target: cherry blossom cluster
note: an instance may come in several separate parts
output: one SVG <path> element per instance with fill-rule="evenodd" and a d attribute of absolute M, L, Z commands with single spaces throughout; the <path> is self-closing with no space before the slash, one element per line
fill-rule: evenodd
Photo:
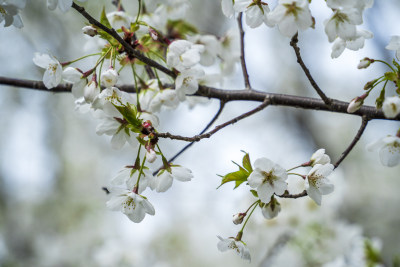
<path fill-rule="evenodd" d="M 358 68 L 361 69 L 368 68 L 372 63 L 377 62 L 385 64 L 389 70 L 381 76 L 370 81 L 364 86 L 365 93 L 351 100 L 348 106 L 347 112 L 353 113 L 360 109 L 364 103 L 365 100 L 373 90 L 378 88 L 378 85 L 383 84 L 379 94 L 375 101 L 376 107 L 382 110 L 386 118 L 394 118 L 400 115 L 400 65 L 394 58 L 391 64 L 385 61 L 368 58 L 365 58 L 360 61 Z M 378 140 L 366 146 L 368 151 L 378 151 L 381 162 L 384 166 L 393 167 L 400 163 L 400 128 L 395 135 L 389 135 Z M 400 36 L 393 36 L 385 49 L 396 51 L 397 60 L 400 53 Z M 389 96 L 386 95 L 390 85 L 394 86 L 395 95 Z"/>
<path fill-rule="evenodd" d="M 127 145 L 135 152 L 134 161 L 123 167 L 111 181 L 107 189 L 112 195 L 106 204 L 109 209 L 122 212 L 133 222 L 138 223 L 145 219 L 146 214 L 155 215 L 155 209 L 145 195 L 147 189 L 162 193 L 170 189 L 174 181 L 189 182 L 193 177 L 191 169 L 169 162 L 159 146 L 159 127 L 161 123 L 158 114 L 166 109 L 176 109 L 181 103 L 196 104 L 207 100 L 193 96 L 201 85 L 212 86 L 223 83 L 223 79 L 233 73 L 241 55 L 243 66 L 246 62 L 239 51 L 239 38 L 236 32 L 229 30 L 222 36 L 202 35 L 184 19 L 189 3 L 185 0 L 166 0 L 156 5 L 151 1 L 133 17 L 122 9 L 107 13 L 104 8 L 99 21 L 106 28 L 115 30 L 116 36 L 112 35 L 97 24 L 90 24 L 83 27 L 82 32 L 88 39 L 84 48 L 87 56 L 61 63 L 54 55 L 35 53 L 33 63 L 44 69 L 43 82 L 46 88 L 51 89 L 64 82 L 70 84 L 78 111 L 92 115 L 98 122 L 96 134 L 110 136 L 112 149 L 120 149 Z M 245 226 L 257 207 L 265 219 L 269 220 L 278 216 L 281 210 L 280 198 L 295 196 L 288 189 L 288 177 L 293 174 L 304 181 L 304 191 L 300 195 L 309 197 L 319 206 L 322 202 L 322 196 L 332 193 L 335 188 L 328 178 L 335 168 L 324 149 L 318 149 L 308 161 L 293 168 L 287 169 L 265 157 L 259 158 L 252 164 L 246 152 L 238 171 L 223 175 L 221 185 L 233 181 L 236 187 L 246 185 L 255 200 L 246 211 L 233 215 L 233 223 L 242 227 L 235 237 L 223 238 L 219 236 L 217 247 L 220 251 L 234 250 L 242 259 L 250 261 L 250 253 L 242 238 Z M 289 37 L 313 27 L 316 22 L 312 16 L 308 0 L 279 0 L 273 10 L 265 0 L 221 0 L 222 12 L 231 19 L 237 13 L 244 13 L 246 24 L 252 29 L 264 24 L 271 28 L 277 26 L 282 34 Z M 334 12 L 324 23 L 329 42 L 333 42 L 332 59 L 340 56 L 345 48 L 357 50 L 363 47 L 365 39 L 373 38 L 371 32 L 357 28 L 361 24 L 364 10 L 372 6 L 374 0 L 326 0 L 327 6 Z M 360 109 L 372 90 L 383 84 L 380 94 L 376 100 L 377 108 L 382 109 L 387 118 L 394 118 L 400 114 L 400 64 L 394 59 L 392 63 L 366 58 L 360 61 L 359 68 L 366 68 L 375 62 L 384 63 L 390 69 L 384 75 L 369 82 L 364 87 L 365 93 L 353 99 L 348 106 L 348 112 L 352 113 Z M 392 167 L 400 164 L 400 130 L 395 134 L 383 138 L 366 147 L 371 151 L 378 151 L 383 165 Z M 5 26 L 23 27 L 18 11 L 25 7 L 26 0 L 0 0 L 0 22 L 5 21 Z M 47 7 L 51 10 L 59 9 L 66 13 L 73 4 L 73 0 L 47 0 Z M 94 57 L 96 62 L 88 69 L 83 70 L 74 66 L 74 62 Z M 394 36 L 386 48 L 395 51 L 397 59 L 400 54 L 400 36 Z M 137 90 L 135 94 L 120 90 L 123 80 L 131 80 Z M 144 64 L 134 52 L 140 53 L 156 64 Z M 395 96 L 386 96 L 388 83 L 395 87 Z M 308 168 L 305 173 L 292 172 L 300 168 Z M 170 72 L 169 76 L 161 72 L 163 67 Z M 154 164 L 160 164 L 162 168 L 154 168 Z M 130 47 L 121 44 L 126 42 Z"/>
<path fill-rule="evenodd" d="M 288 37 L 291 37 L 298 32 L 307 30 L 308 28 L 313 27 L 315 22 L 309 7 L 309 1 L 305 0 L 279 0 L 278 5 L 270 12 L 269 1 L 253 0 L 222 0 L 221 4 L 223 13 L 229 18 L 233 17 L 235 12 L 244 12 L 246 15 L 246 23 L 249 27 L 254 28 L 258 27 L 263 23 L 270 27 L 277 26 L 282 34 Z M 326 3 L 328 7 L 332 9 L 333 13 L 330 18 L 324 21 L 325 29 L 329 42 L 334 42 L 332 49 L 332 58 L 338 58 L 346 48 L 357 51 L 364 46 L 364 41 L 373 37 L 372 33 L 366 30 L 357 29 L 357 26 L 362 24 L 362 19 L 363 11 L 373 5 L 373 0 L 328 0 Z"/>
<path fill-rule="evenodd" d="M 250 155 L 246 153 L 242 161 L 242 166 L 236 163 L 235 164 L 239 166 L 239 170 L 222 176 L 222 180 L 221 185 L 230 182 L 235 182 L 235 189 L 245 182 L 250 188 L 250 192 L 257 200 L 244 212 L 238 213 L 233 216 L 233 224 L 241 224 L 246 217 L 246 220 L 236 237 L 232 237 L 225 239 L 218 236 L 220 240 L 217 246 L 220 251 L 227 251 L 229 248 L 237 252 L 241 258 L 250 261 L 250 254 L 248 248 L 242 240 L 243 231 L 254 210 L 259 206 L 265 219 L 272 219 L 276 217 L 281 210 L 281 206 L 277 198 L 287 195 L 289 196 L 287 179 L 289 175 L 295 175 L 300 177 L 305 181 L 304 186 L 308 196 L 318 205 L 321 205 L 322 199 L 322 195 L 326 195 L 333 192 L 334 186 L 327 177 L 333 172 L 334 167 L 330 162 L 330 157 L 325 153 L 325 149 L 319 149 L 311 156 L 310 160 L 296 167 L 287 170 L 267 158 L 258 158 L 252 166 L 250 159 Z M 312 167 L 306 175 L 292 172 L 296 168 Z"/>

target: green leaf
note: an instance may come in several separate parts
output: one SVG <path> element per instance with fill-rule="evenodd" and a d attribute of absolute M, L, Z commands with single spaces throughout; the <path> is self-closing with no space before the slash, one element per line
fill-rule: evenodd
<path fill-rule="evenodd" d="M 249 175 L 249 174 L 245 169 L 241 168 L 238 171 L 229 173 L 222 177 L 222 181 L 220 186 L 218 188 L 224 184 L 230 182 L 235 181 L 235 187 L 233 188 L 237 188 L 241 183 L 246 182 Z"/>
<path fill-rule="evenodd" d="M 106 15 L 105 8 L 105 6 L 103 6 L 103 8 L 100 19 L 100 23 L 107 27 L 107 28 L 111 29 L 112 27 Z"/>
<path fill-rule="evenodd" d="M 245 154 L 242 161 L 243 165 L 244 169 L 245 168 L 250 174 L 253 170 L 250 160 L 249 154 L 244 151 L 241 151 L 245 153 Z"/>
<path fill-rule="evenodd" d="M 133 105 L 125 105 L 121 106 L 117 105 L 114 105 L 128 123 L 132 125 L 132 129 L 131 130 L 137 133 L 140 133 L 142 128 L 142 124 L 141 120 L 137 118 L 137 111 L 135 106 Z"/>
<path fill-rule="evenodd" d="M 253 194 L 254 197 L 258 198 L 258 194 L 256 190 L 253 189 L 249 191 Z"/>

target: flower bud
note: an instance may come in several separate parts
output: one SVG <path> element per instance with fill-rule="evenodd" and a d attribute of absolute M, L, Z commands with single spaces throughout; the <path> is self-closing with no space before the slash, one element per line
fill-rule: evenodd
<path fill-rule="evenodd" d="M 360 62 L 357 67 L 359 69 L 361 69 L 366 68 L 370 66 L 370 64 L 374 62 L 374 60 L 366 57 L 364 59 L 360 60 Z"/>
<path fill-rule="evenodd" d="M 150 29 L 148 30 L 151 37 L 154 41 L 157 41 L 159 36 L 157 31 L 152 28 L 148 28 Z"/>
<path fill-rule="evenodd" d="M 97 29 L 91 26 L 86 26 L 82 28 L 82 32 L 85 34 L 90 36 L 93 37 L 98 34 L 97 30 L 95 30 Z"/>
<path fill-rule="evenodd" d="M 84 98 L 87 103 L 92 103 L 96 97 L 96 96 L 100 94 L 100 89 L 97 85 L 96 81 L 90 81 L 84 88 Z"/>
<path fill-rule="evenodd" d="M 246 213 L 240 213 L 233 215 L 233 219 L 232 220 L 235 225 L 241 224 L 242 223 L 244 218 L 246 215 Z"/>
<path fill-rule="evenodd" d="M 150 163 L 152 163 L 156 160 L 157 156 L 156 152 L 152 149 L 148 150 L 147 149 L 146 156 L 146 160 Z"/>
<path fill-rule="evenodd" d="M 363 104 L 364 100 L 368 95 L 366 94 L 361 95 L 363 96 L 359 96 L 357 97 L 352 99 L 349 104 L 347 110 L 348 113 L 353 113 L 360 109 Z"/>
<path fill-rule="evenodd" d="M 101 83 L 104 87 L 108 88 L 113 87 L 116 83 L 118 79 L 118 72 L 113 68 L 108 69 L 108 70 L 101 74 Z"/>

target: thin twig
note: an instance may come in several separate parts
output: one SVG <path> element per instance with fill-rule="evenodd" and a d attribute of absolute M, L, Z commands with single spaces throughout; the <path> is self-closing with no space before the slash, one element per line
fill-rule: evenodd
<path fill-rule="evenodd" d="M 168 133 L 157 133 L 157 136 L 161 138 L 168 138 L 172 139 L 177 140 L 192 142 L 197 142 L 205 138 L 209 138 L 214 134 L 225 127 L 231 124 L 233 124 L 260 111 L 269 105 L 270 102 L 268 98 L 265 98 L 264 102 L 256 108 L 252 110 L 234 118 L 222 124 L 217 126 L 212 130 L 207 133 L 199 135 L 197 135 L 193 137 L 185 137 Z"/>
<path fill-rule="evenodd" d="M 355 116 L 367 116 L 371 120 L 378 119 L 400 121 L 400 115 L 394 118 L 386 118 L 382 110 L 371 106 L 367 106 L 363 105 L 360 109 L 353 113 L 348 113 L 347 110 L 349 103 L 344 101 L 334 100 L 329 108 L 321 99 L 320 99 L 290 95 L 269 93 L 254 90 L 226 90 L 200 85 L 196 95 L 221 100 L 226 102 L 233 101 L 254 101 L 261 102 L 268 98 L 270 101 L 270 105 L 290 107 L 313 110 L 327 111 L 337 113 Z M 49 90 L 44 85 L 42 81 L 38 81 L 1 77 L 0 75 L 0 84 L 29 89 L 39 90 L 47 92 L 54 92 L 58 93 L 65 92 L 70 92 L 72 86 L 69 84 L 61 84 Z M 118 88 L 123 91 L 131 93 L 135 93 L 136 89 L 134 85 L 118 85 Z M 165 84 L 164 87 L 171 88 L 171 84 Z"/>
<path fill-rule="evenodd" d="M 289 194 L 289 192 L 287 191 L 282 195 L 281 195 L 277 197 L 284 198 L 290 198 L 294 199 L 304 197 L 308 195 L 305 189 L 304 191 L 298 194 Z"/>
<path fill-rule="evenodd" d="M 174 78 L 176 77 L 176 74 L 172 71 L 153 60 L 145 56 L 141 53 L 137 51 L 124 40 L 120 37 L 118 33 L 112 28 L 111 29 L 105 26 L 101 23 L 95 19 L 89 14 L 86 12 L 84 8 L 78 5 L 73 2 L 72 7 L 84 16 L 89 22 L 90 23 L 98 27 L 109 34 L 110 35 L 115 39 L 124 47 L 127 52 L 144 63 L 158 69 L 168 75 Z"/>
<path fill-rule="evenodd" d="M 369 120 L 367 116 L 363 116 L 361 125 L 356 135 L 351 143 L 347 148 L 342 154 L 338 161 L 334 164 L 335 170 L 339 165 L 345 158 L 350 152 L 354 147 L 359 140 L 367 126 Z"/>
<path fill-rule="evenodd" d="M 240 35 L 240 59 L 243 76 L 246 90 L 247 89 L 250 90 L 251 88 L 247 67 L 245 59 L 245 55 L 244 38 L 245 33 L 243 29 L 242 18 L 243 14 L 241 11 L 238 16 L 237 21 L 239 29 Z"/>
<path fill-rule="evenodd" d="M 332 102 L 332 100 L 325 95 L 313 78 L 309 70 L 306 66 L 302 59 L 300 52 L 300 48 L 297 46 L 298 40 L 298 33 L 296 33 L 292 38 L 290 44 L 293 48 L 295 52 L 297 59 L 297 61 L 300 65 L 311 84 L 326 105 L 331 106 Z"/>
<path fill-rule="evenodd" d="M 226 103 L 225 101 L 220 101 L 220 105 L 219 109 L 212 119 L 207 125 L 199 134 L 200 135 L 206 132 L 218 118 L 222 111 Z M 188 144 L 184 147 L 172 157 L 168 160 L 168 164 L 172 162 L 178 157 L 195 143 L 193 140 L 192 142 Z M 152 174 L 155 175 L 158 173 L 158 172 L 162 167 L 161 167 Z"/>

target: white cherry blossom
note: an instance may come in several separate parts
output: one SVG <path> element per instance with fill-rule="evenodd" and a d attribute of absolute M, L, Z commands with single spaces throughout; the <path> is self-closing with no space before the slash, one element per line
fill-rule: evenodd
<path fill-rule="evenodd" d="M 386 97 L 383 103 L 382 108 L 383 111 L 386 118 L 395 118 L 400 112 L 400 97 L 398 96 L 394 96 L 390 97 Z"/>
<path fill-rule="evenodd" d="M 186 98 L 186 94 L 193 94 L 197 92 L 199 83 L 198 79 L 204 76 L 205 74 L 203 70 L 199 68 L 192 68 L 190 69 L 186 69 L 180 72 L 177 77 L 175 81 L 175 89 L 178 97 L 180 101 L 184 101 Z"/>
<path fill-rule="evenodd" d="M 383 166 L 394 167 L 400 163 L 400 138 L 396 136 L 387 136 L 367 145 L 367 150 L 373 152 L 378 151 L 379 153 L 380 160 Z"/>
<path fill-rule="evenodd" d="M 243 242 L 244 241 L 237 241 L 233 238 L 226 238 L 226 239 L 219 236 L 217 236 L 220 241 L 218 242 L 217 247 L 219 251 L 223 252 L 231 250 L 235 251 L 243 260 L 251 261 L 251 258 L 250 253 L 247 247 Z"/>
<path fill-rule="evenodd" d="M 153 112 L 159 112 L 162 106 L 164 106 L 168 108 L 173 109 L 177 108 L 179 104 L 179 99 L 178 99 L 176 90 L 169 89 L 167 88 L 168 89 L 163 89 L 158 92 L 154 97 L 150 103 L 150 111 Z"/>
<path fill-rule="evenodd" d="M 331 56 L 332 58 L 336 58 L 340 56 L 343 52 L 345 48 L 347 48 L 351 50 L 356 51 L 364 47 L 365 38 L 366 39 L 370 39 L 374 36 L 373 35 L 370 31 L 356 29 L 356 34 L 353 39 L 345 40 L 341 38 L 337 38 L 334 43 L 332 47 L 332 51 Z"/>
<path fill-rule="evenodd" d="M 348 8 L 350 9 L 337 10 L 333 13 L 332 17 L 324 22 L 325 24 L 325 31 L 328 37 L 329 42 L 333 42 L 337 37 L 339 37 L 344 40 L 355 39 L 357 31 L 356 26 L 362 23 L 362 15 L 358 9 L 354 8 Z"/>
<path fill-rule="evenodd" d="M 260 1 L 261 2 L 256 2 L 252 0 L 236 0 L 234 6 L 235 11 L 240 12 L 245 12 L 246 16 L 246 23 L 249 27 L 254 28 L 258 27 L 259 26 L 264 22 L 265 24 L 269 26 L 273 26 L 273 24 L 269 22 L 268 18 L 268 14 L 270 11 L 269 7 L 268 7 L 267 3 Z"/>
<path fill-rule="evenodd" d="M 120 211 L 126 215 L 130 220 L 136 223 L 141 222 L 144 218 L 146 214 L 155 215 L 155 210 L 151 203 L 144 197 L 129 190 L 120 188 L 112 188 L 109 190 L 111 194 L 111 200 L 107 201 L 106 206 L 110 209 L 114 211 Z"/>
<path fill-rule="evenodd" d="M 130 102 L 130 95 L 124 92 L 119 91 L 116 87 L 112 87 L 103 90 L 100 95 L 98 95 L 92 105 L 93 108 L 98 109 L 94 114 L 96 118 L 97 118 L 101 121 L 96 128 L 96 133 L 99 135 L 105 134 L 106 135 L 112 136 L 111 143 L 113 149 L 119 149 L 123 147 L 127 141 L 132 147 L 137 148 L 138 142 L 136 138 L 137 134 L 133 132 L 128 128 L 128 124 L 121 114 L 119 112 L 114 105 L 115 104 L 121 105 L 120 101 L 125 104 Z"/>
<path fill-rule="evenodd" d="M 111 181 L 111 185 L 116 186 L 125 186 L 130 190 L 134 190 L 135 186 L 136 186 L 139 175 L 139 171 L 140 165 L 139 167 L 129 166 L 125 166 Z M 139 183 L 139 187 L 137 192 L 140 194 L 148 187 L 150 182 L 153 178 L 152 172 L 151 170 L 147 168 L 143 168 L 142 173 L 140 177 Z"/>
<path fill-rule="evenodd" d="M 132 147 L 137 148 L 138 142 L 136 138 L 137 134 L 133 133 L 127 128 L 127 124 L 120 113 L 116 109 L 113 112 L 111 108 L 106 110 L 105 108 L 106 112 L 100 110 L 94 115 L 101 121 L 96 128 L 96 133 L 99 135 L 105 134 L 106 135 L 112 136 L 111 141 L 111 145 L 113 149 L 121 149 L 127 141 Z"/>
<path fill-rule="evenodd" d="M 187 168 L 180 166 L 171 166 L 169 172 L 167 169 L 163 169 L 158 172 L 158 173 L 154 178 L 151 184 L 150 185 L 153 190 L 155 189 L 158 192 L 164 192 L 168 190 L 172 185 L 174 179 L 183 182 L 191 181 L 193 177 L 191 170 Z"/>
<path fill-rule="evenodd" d="M 118 72 L 113 68 L 109 68 L 109 69 L 102 73 L 101 76 L 101 84 L 105 87 L 107 88 L 115 86 L 118 80 Z"/>
<path fill-rule="evenodd" d="M 87 78 L 82 78 L 83 74 L 77 69 L 72 67 L 68 67 L 63 71 L 62 76 L 65 82 L 72 83 L 72 89 L 71 89 L 73 96 L 77 99 L 83 97 L 84 93 L 84 88 L 87 84 L 88 82 Z"/>
<path fill-rule="evenodd" d="M 47 89 L 50 89 L 57 86 L 61 81 L 62 77 L 62 67 L 58 60 L 56 59 L 52 56 L 47 54 L 35 53 L 35 55 L 33 59 L 33 62 L 38 66 L 45 69 L 44 75 L 43 78 L 43 82 Z"/>
<path fill-rule="evenodd" d="M 4 1 L 0 0 L 0 23 L 5 20 L 4 27 L 9 27 L 7 26 L 13 25 L 14 27 L 21 28 L 23 27 L 23 23 L 21 18 L 19 14 L 19 9 L 23 9 L 25 6 L 25 1 Z"/>
<path fill-rule="evenodd" d="M 319 205 L 321 206 L 322 196 L 331 193 L 334 189 L 334 185 L 330 183 L 329 179 L 326 178 L 333 172 L 334 166 L 331 164 L 316 164 L 309 172 L 306 179 L 306 189 L 307 193 L 310 197 L 312 199 Z"/>
<path fill-rule="evenodd" d="M 49 10 L 55 10 L 58 5 L 59 9 L 63 12 L 66 12 L 71 8 L 73 0 L 47 0 L 47 6 Z M 86 0 L 77 0 L 81 2 L 86 2 Z"/>
<path fill-rule="evenodd" d="M 318 149 L 311 157 L 310 162 L 310 166 L 313 166 L 317 164 L 326 164 L 330 163 L 330 157 L 326 154 L 325 153 L 325 149 Z"/>
<path fill-rule="evenodd" d="M 393 50 L 396 51 L 396 58 L 400 59 L 400 36 L 392 36 L 390 41 L 388 45 L 385 48 L 389 50 Z"/>
<path fill-rule="evenodd" d="M 374 0 L 327 0 L 326 2 L 327 6 L 333 9 L 348 8 L 356 8 L 362 11 L 362 10 L 372 7 Z"/>
<path fill-rule="evenodd" d="M 256 188 L 258 195 L 262 202 L 268 203 L 275 192 L 278 196 L 279 195 L 283 194 L 287 188 L 287 182 L 286 184 L 287 175 L 286 170 L 277 164 L 266 158 L 258 158 L 254 163 L 254 168 L 253 172 L 249 175 L 248 179 L 248 183 L 251 188 Z"/>
<path fill-rule="evenodd" d="M 221 49 L 221 45 L 216 36 L 212 35 L 195 35 L 189 38 L 189 40 L 193 43 L 199 45 L 203 45 L 204 49 L 202 49 L 202 51 L 200 55 L 200 59 L 199 63 L 204 66 L 211 66 L 215 61 Z"/>
<path fill-rule="evenodd" d="M 282 34 L 288 37 L 292 37 L 296 32 L 306 30 L 313 25 L 312 18 L 307 0 L 279 0 L 279 4 L 274 10 L 269 13 L 268 18 L 271 24 L 277 24 L 279 29 Z"/>
<path fill-rule="evenodd" d="M 83 94 L 84 98 L 87 103 L 92 103 L 100 93 L 100 89 L 97 83 L 98 82 L 91 80 L 83 89 Z"/>
<path fill-rule="evenodd" d="M 190 68 L 199 63 L 201 58 L 199 54 L 205 50 L 203 45 L 194 44 L 186 40 L 176 40 L 169 45 L 167 53 L 167 63 L 169 67 L 177 69 L 178 71 L 182 71 Z"/>

